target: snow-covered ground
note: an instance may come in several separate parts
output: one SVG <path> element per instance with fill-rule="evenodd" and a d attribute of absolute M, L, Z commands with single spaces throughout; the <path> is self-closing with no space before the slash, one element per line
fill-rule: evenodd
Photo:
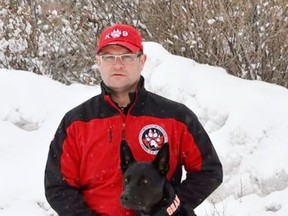
<path fill-rule="evenodd" d="M 209 134 L 221 159 L 224 169 L 224 182 L 207 200 L 196 209 L 196 213 L 200 216 L 287 216 L 288 210 L 288 90 L 279 86 L 258 81 L 248 81 L 228 75 L 223 69 L 197 63 L 190 59 L 170 54 L 161 45 L 151 42 L 146 42 L 143 47 L 148 56 L 148 61 L 144 69 L 143 74 L 146 79 L 146 88 L 159 94 L 183 103 L 190 107 L 198 116 Z M 47 202 L 44 195 L 44 170 L 50 141 L 62 117 L 67 111 L 100 91 L 98 86 L 92 87 L 75 84 L 67 86 L 43 76 L 21 71 L 0 69 L 0 216 L 46 216 L 56 215 Z"/>

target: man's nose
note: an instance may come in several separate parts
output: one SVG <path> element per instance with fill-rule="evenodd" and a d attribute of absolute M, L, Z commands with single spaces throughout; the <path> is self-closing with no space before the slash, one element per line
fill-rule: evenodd
<path fill-rule="evenodd" d="M 119 68 L 117 67 L 121 68 L 124 67 L 124 63 L 123 62 L 119 56 L 118 55 L 115 59 L 115 62 L 114 60 L 113 66 Z"/>

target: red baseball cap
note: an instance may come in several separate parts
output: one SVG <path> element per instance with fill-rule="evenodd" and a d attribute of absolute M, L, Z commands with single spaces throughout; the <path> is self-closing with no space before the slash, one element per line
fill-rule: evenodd
<path fill-rule="evenodd" d="M 129 25 L 123 24 L 118 24 L 111 26 L 103 30 L 99 37 L 97 46 L 96 51 L 97 55 L 101 50 L 101 49 L 108 45 L 120 45 L 128 49 L 132 52 L 136 52 L 143 51 L 142 38 L 139 32 L 133 27 Z"/>

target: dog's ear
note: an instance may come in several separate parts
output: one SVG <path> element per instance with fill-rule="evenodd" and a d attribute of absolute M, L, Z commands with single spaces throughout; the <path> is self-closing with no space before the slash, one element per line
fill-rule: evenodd
<path fill-rule="evenodd" d="M 135 160 L 131 150 L 128 144 L 125 140 L 122 140 L 120 148 L 120 158 L 121 162 L 120 166 L 121 166 L 122 173 L 124 173 L 131 164 L 135 162 Z"/>
<path fill-rule="evenodd" d="M 152 163 L 154 167 L 158 170 L 161 175 L 165 176 L 169 170 L 169 161 L 170 157 L 169 152 L 169 145 L 168 143 L 164 143 L 161 149 L 160 149 Z"/>

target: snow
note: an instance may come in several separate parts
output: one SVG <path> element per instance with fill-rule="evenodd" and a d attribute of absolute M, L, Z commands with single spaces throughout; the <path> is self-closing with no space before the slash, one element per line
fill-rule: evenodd
<path fill-rule="evenodd" d="M 151 42 L 144 42 L 144 48 L 149 58 L 142 73 L 146 80 L 146 88 L 161 95 L 183 103 L 190 107 L 198 116 L 211 138 L 223 164 L 224 172 L 224 180 L 222 185 L 205 201 L 195 210 L 199 216 L 213 215 L 230 216 L 287 216 L 288 208 L 288 116 L 288 90 L 279 86 L 259 81 L 248 81 L 227 74 L 224 69 L 196 63 L 195 61 L 183 57 L 172 55 L 159 44 Z M 0 216 L 14 216 L 18 215 L 41 216 L 56 215 L 47 202 L 44 195 L 44 169 L 50 142 L 63 115 L 69 110 L 80 103 L 100 92 L 99 86 L 86 86 L 78 84 L 67 86 L 46 77 L 23 71 L 0 69 L 0 168 L 1 172 L 0 185 Z"/>

